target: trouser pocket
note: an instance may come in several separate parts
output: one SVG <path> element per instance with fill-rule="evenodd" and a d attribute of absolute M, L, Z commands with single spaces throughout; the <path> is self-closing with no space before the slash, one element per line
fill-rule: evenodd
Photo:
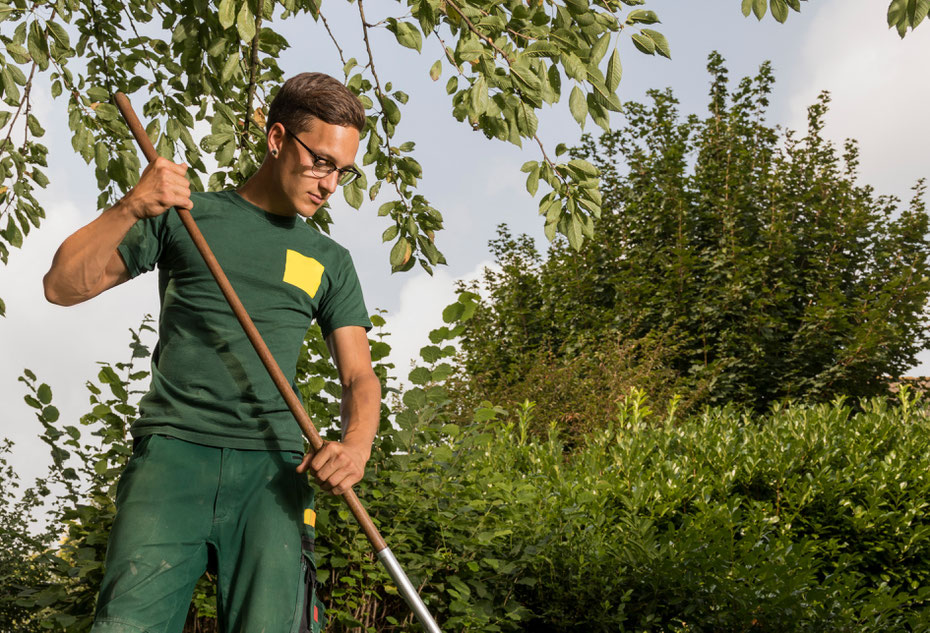
<path fill-rule="evenodd" d="M 301 586 L 298 592 L 298 612 L 299 624 L 297 628 L 297 633 L 320 633 L 325 625 L 325 608 L 318 595 L 319 588 L 317 580 L 315 559 L 313 549 L 313 538 L 305 535 L 302 539 L 301 570 Z"/>

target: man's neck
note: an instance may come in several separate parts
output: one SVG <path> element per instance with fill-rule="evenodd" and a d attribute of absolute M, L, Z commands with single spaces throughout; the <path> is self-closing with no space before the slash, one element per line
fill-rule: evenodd
<path fill-rule="evenodd" d="M 293 217 L 297 213 L 282 211 L 288 207 L 274 195 L 277 191 L 273 184 L 270 167 L 267 163 L 263 163 L 255 174 L 237 189 L 237 193 L 250 203 L 270 213 L 287 217 Z"/>

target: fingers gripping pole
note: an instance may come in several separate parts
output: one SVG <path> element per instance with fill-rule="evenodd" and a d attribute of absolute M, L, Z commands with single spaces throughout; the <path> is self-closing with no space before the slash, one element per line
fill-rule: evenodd
<path fill-rule="evenodd" d="M 414 587 L 389 548 L 385 548 L 377 552 L 377 556 L 395 583 L 398 589 L 420 622 L 429 633 L 442 633 Z"/>
<path fill-rule="evenodd" d="M 188 210 L 175 209 L 244 331 L 308 441 L 314 451 L 320 450 L 324 444 L 322 439 L 239 299 Z M 429 633 L 441 633 L 413 586 L 389 549 L 370 517 L 353 490 L 350 489 L 341 495 L 381 561 L 395 582 L 411 609 Z M 153 162 L 158 156 L 154 146 L 134 112 L 128 99 L 123 93 L 119 92 L 114 97 L 117 106 L 148 161 Z"/>

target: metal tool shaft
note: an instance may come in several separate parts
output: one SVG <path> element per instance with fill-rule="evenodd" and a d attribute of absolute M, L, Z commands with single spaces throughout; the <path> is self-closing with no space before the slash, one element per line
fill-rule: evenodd
<path fill-rule="evenodd" d="M 418 593 L 389 548 L 385 548 L 377 552 L 377 556 L 394 581 L 399 592 L 404 598 L 420 622 L 429 633 L 442 633 Z"/>

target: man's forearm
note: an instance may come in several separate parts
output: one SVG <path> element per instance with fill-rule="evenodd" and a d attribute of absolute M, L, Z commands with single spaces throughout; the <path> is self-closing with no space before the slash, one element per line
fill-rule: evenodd
<path fill-rule="evenodd" d="M 372 443 L 377 433 L 380 421 L 381 389 L 380 382 L 375 374 L 372 372 L 359 377 L 347 384 L 343 385 L 341 405 L 342 431 L 342 443 L 362 453 L 366 461 L 370 455 Z"/>

